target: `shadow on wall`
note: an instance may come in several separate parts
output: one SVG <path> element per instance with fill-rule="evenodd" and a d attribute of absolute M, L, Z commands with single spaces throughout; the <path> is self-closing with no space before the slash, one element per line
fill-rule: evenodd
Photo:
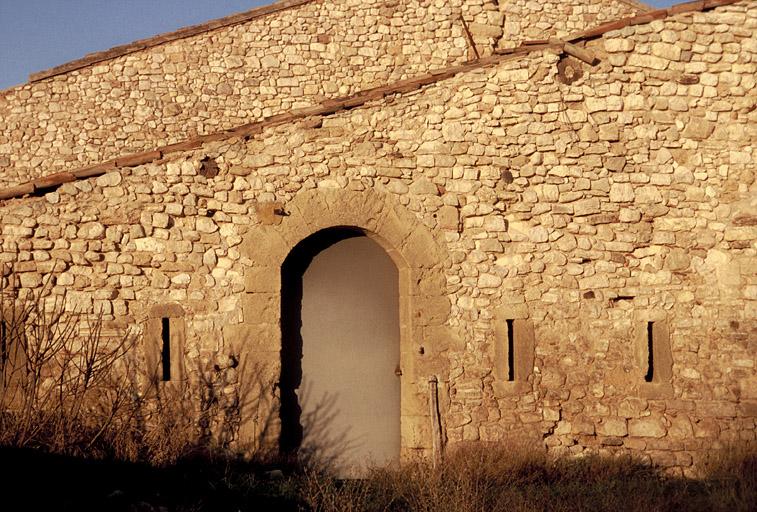
<path fill-rule="evenodd" d="M 315 256 L 338 242 L 352 238 L 364 236 L 363 232 L 355 228 L 344 227 L 320 231 L 300 242 L 290 253 L 282 265 L 281 300 L 281 322 L 282 336 L 280 390 L 280 413 L 281 431 L 279 446 L 281 453 L 295 457 L 307 465 L 314 462 L 331 466 L 339 456 L 350 450 L 347 440 L 347 432 L 326 434 L 336 413 L 336 396 L 328 395 L 318 397 L 314 412 L 303 412 L 299 403 L 305 403 L 309 397 L 308 383 L 303 383 L 302 360 L 303 356 L 302 321 L 303 276 Z"/>
<path fill-rule="evenodd" d="M 157 369 L 146 369 L 133 334 L 105 336 L 102 316 L 74 314 L 65 311 L 65 296 L 52 296 L 51 277 L 40 290 L 30 293 L 13 288 L 13 275 L 0 286 L 0 485 L 6 500 L 19 497 L 24 509 L 119 510 L 119 503 L 134 503 L 143 497 L 152 503 L 202 503 L 201 509 L 221 509 L 203 501 L 205 492 L 224 503 L 223 509 L 236 510 L 236 499 L 247 503 L 251 480 L 266 481 L 265 473 L 273 469 L 295 470 L 299 461 L 281 456 L 269 440 L 278 419 L 269 413 L 273 379 L 267 379 L 265 369 L 230 354 L 228 366 L 201 362 L 181 380 L 163 382 L 156 379 Z M 330 417 L 328 400 L 314 413 L 300 419 L 300 431 L 317 438 L 316 429 L 327 429 Z M 241 427 L 253 417 L 256 421 L 255 437 L 245 446 L 238 441 Z M 322 455 L 328 463 L 328 451 L 321 445 L 309 451 L 308 463 L 316 465 Z M 218 490 L 219 485 L 237 486 L 233 479 L 245 480 L 245 492 Z M 276 499 L 277 508 L 287 503 L 286 497 Z"/>

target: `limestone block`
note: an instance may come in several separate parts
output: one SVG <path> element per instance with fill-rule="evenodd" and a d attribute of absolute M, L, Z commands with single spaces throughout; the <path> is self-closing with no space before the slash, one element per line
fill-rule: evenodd
<path fill-rule="evenodd" d="M 692 425 L 694 430 L 694 435 L 696 438 L 715 439 L 719 436 L 721 430 L 717 422 L 711 418 L 703 418 Z"/>
<path fill-rule="evenodd" d="M 691 260 L 687 252 L 682 249 L 672 249 L 665 259 L 665 268 L 672 271 L 682 271 L 688 269 Z"/>
<path fill-rule="evenodd" d="M 653 186 L 645 186 L 643 187 L 639 187 L 635 192 L 635 202 L 639 204 L 643 204 L 658 203 L 662 202 L 662 196 L 658 188 Z"/>
<path fill-rule="evenodd" d="M 450 307 L 450 302 L 448 297 L 444 296 L 417 296 L 413 298 L 413 309 L 416 311 L 418 316 L 417 320 L 418 324 L 424 326 L 441 325 L 445 323 L 449 317 Z"/>
<path fill-rule="evenodd" d="M 176 287 L 183 288 L 188 287 L 191 281 L 191 276 L 186 273 L 181 273 L 171 278 L 171 284 Z"/>
<path fill-rule="evenodd" d="M 732 227 L 726 228 L 724 235 L 726 241 L 757 241 L 757 227 L 753 226 L 745 226 L 743 227 Z"/>
<path fill-rule="evenodd" d="M 655 56 L 638 53 L 633 53 L 628 58 L 627 65 L 632 66 L 656 70 L 663 70 L 668 68 L 668 60 Z"/>
<path fill-rule="evenodd" d="M 590 436 L 595 434 L 595 425 L 593 420 L 580 416 L 574 418 L 571 422 L 571 433 L 578 435 L 590 435 Z"/>
<path fill-rule="evenodd" d="M 458 231 L 459 227 L 459 210 L 456 206 L 446 205 L 440 208 L 437 218 L 441 229 L 453 231 Z"/>
<path fill-rule="evenodd" d="M 412 416 L 403 416 L 401 422 L 401 434 L 403 441 L 403 447 L 418 449 L 427 448 L 431 448 L 432 440 L 431 419 L 427 416 L 416 415 Z"/>
<path fill-rule="evenodd" d="M 574 213 L 577 216 L 583 216 L 595 214 L 601 212 L 600 206 L 600 202 L 598 198 L 590 198 L 577 201 L 573 203 Z"/>
<path fill-rule="evenodd" d="M 608 417 L 603 419 L 597 426 L 597 432 L 599 435 L 616 437 L 625 437 L 628 433 L 627 421 L 623 418 Z"/>
<path fill-rule="evenodd" d="M 443 125 L 442 128 L 442 134 L 445 140 L 449 142 L 461 142 L 465 140 L 465 136 L 466 130 L 463 124 L 458 122 L 451 122 Z"/>
<path fill-rule="evenodd" d="M 203 264 L 209 267 L 214 267 L 218 262 L 215 250 L 211 248 L 203 253 Z"/>
<path fill-rule="evenodd" d="M 244 167 L 256 169 L 259 168 L 266 167 L 274 163 L 274 158 L 270 154 L 262 153 L 257 154 L 252 154 L 247 156 L 243 161 Z"/>
<path fill-rule="evenodd" d="M 502 283 L 502 278 L 496 275 L 487 273 L 482 273 L 484 274 L 479 275 L 478 282 L 478 287 L 482 289 L 493 288 L 499 287 Z"/>
<path fill-rule="evenodd" d="M 218 226 L 212 219 L 208 217 L 198 216 L 195 221 L 196 228 L 198 232 L 205 233 L 214 233 L 218 230 Z"/>
<path fill-rule="evenodd" d="M 696 140 L 704 140 L 708 139 L 715 129 L 715 124 L 704 119 L 691 119 L 686 125 L 681 135 L 685 138 Z"/>
<path fill-rule="evenodd" d="M 170 218 L 167 214 L 163 213 L 154 213 L 151 220 L 152 222 L 152 226 L 158 228 L 168 228 L 169 226 Z"/>
<path fill-rule="evenodd" d="M 243 355 L 258 365 L 273 363 L 273 368 L 280 363 L 281 337 L 281 330 L 279 324 L 251 323 L 242 323 L 240 324 L 229 324 L 223 326 L 223 337 L 225 345 L 231 353 Z M 256 379 L 257 376 L 250 376 Z"/>
<path fill-rule="evenodd" d="M 165 249 L 165 242 L 151 237 L 146 237 L 142 238 L 138 238 L 134 240 L 135 248 L 137 251 L 151 253 L 162 253 Z"/>
<path fill-rule="evenodd" d="M 502 27 L 499 25 L 493 25 L 478 23 L 469 23 L 469 29 L 472 35 L 477 38 L 481 37 L 484 38 L 499 38 L 502 33 Z"/>
<path fill-rule="evenodd" d="M 648 404 L 646 400 L 639 398 L 633 398 L 629 397 L 621 401 L 618 407 L 618 414 L 620 417 L 631 418 L 638 418 L 643 412 L 647 410 Z"/>
<path fill-rule="evenodd" d="M 660 417 L 655 416 L 645 417 L 645 418 L 629 420 L 628 427 L 628 432 L 629 436 L 642 437 L 663 438 L 667 432 L 663 419 Z"/>
<path fill-rule="evenodd" d="M 272 266 L 255 266 L 245 269 L 244 273 L 245 287 L 245 291 L 249 293 L 258 292 L 263 292 L 274 293 L 279 291 L 281 286 L 280 275 L 280 268 Z"/>
<path fill-rule="evenodd" d="M 593 276 L 592 276 L 581 279 L 579 279 L 579 289 L 597 289 L 606 288 L 610 286 L 610 282 L 606 274 L 598 274 Z"/>
<path fill-rule="evenodd" d="M 404 246 L 399 249 L 401 253 L 409 264 L 414 267 L 420 267 L 431 268 L 440 262 L 444 260 L 443 252 L 430 233 L 427 230 L 420 228 L 413 230 L 405 241 Z"/>
<path fill-rule="evenodd" d="M 704 400 L 698 402 L 696 405 L 696 409 L 699 414 L 704 417 L 735 417 L 738 412 L 734 403 L 726 401 L 712 401 Z"/>
<path fill-rule="evenodd" d="M 281 223 L 286 213 L 284 205 L 280 202 L 262 202 L 255 205 L 255 211 L 261 224 L 268 225 L 277 225 Z"/>
<path fill-rule="evenodd" d="M 593 97 L 586 97 L 585 102 L 587 111 L 590 113 L 598 112 L 607 110 L 607 102 L 605 98 Z"/>
<path fill-rule="evenodd" d="M 42 282 L 42 278 L 39 274 L 32 272 L 25 272 L 18 275 L 20 284 L 22 288 L 33 289 L 41 286 Z"/>
<path fill-rule="evenodd" d="M 619 172 L 623 170 L 626 164 L 626 157 L 621 157 L 615 156 L 617 157 L 608 157 L 604 159 L 604 165 L 608 170 L 612 171 Z"/>
<path fill-rule="evenodd" d="M 682 49 L 678 45 L 659 42 L 661 43 L 653 43 L 651 47 L 652 53 L 655 56 L 660 57 L 667 60 L 674 61 L 680 61 Z"/>
<path fill-rule="evenodd" d="M 545 227 L 541 226 L 536 226 L 528 230 L 529 240 L 535 243 L 547 242 L 549 238 L 549 231 Z"/>
<path fill-rule="evenodd" d="M 604 45 L 605 49 L 608 53 L 625 52 L 629 52 L 633 50 L 635 46 L 634 40 L 630 38 L 609 38 L 604 40 Z"/>
<path fill-rule="evenodd" d="M 278 293 L 246 293 L 242 298 L 241 302 L 245 322 L 252 324 L 261 323 L 274 324 L 278 323 L 281 315 L 281 306 Z"/>
<path fill-rule="evenodd" d="M 610 193 L 609 197 L 612 202 L 629 202 L 634 201 L 635 197 L 633 186 L 629 183 L 613 183 L 610 189 Z"/>
<path fill-rule="evenodd" d="M 550 202 L 559 202 L 559 189 L 556 185 L 550 184 L 546 184 L 537 189 L 537 194 L 541 201 Z"/>
<path fill-rule="evenodd" d="M 561 412 L 559 408 L 553 408 L 545 407 L 542 411 L 542 416 L 545 421 L 556 422 L 560 420 L 561 416 Z"/>
<path fill-rule="evenodd" d="M 439 193 L 438 187 L 432 182 L 428 179 L 423 177 L 410 184 L 409 189 L 410 193 L 420 195 L 438 195 Z"/>
<path fill-rule="evenodd" d="M 81 225 L 78 231 L 77 236 L 80 238 L 90 240 L 100 240 L 105 238 L 105 227 L 101 224 L 97 222 L 92 222 Z"/>
<path fill-rule="evenodd" d="M 165 289 L 169 287 L 171 282 L 169 277 L 162 272 L 156 270 L 152 272 L 151 286 L 157 289 Z"/>
<path fill-rule="evenodd" d="M 668 430 L 668 436 L 672 439 L 678 439 L 683 440 L 690 439 L 694 437 L 693 427 L 689 418 L 686 414 L 680 413 L 670 420 L 671 424 Z"/>
<path fill-rule="evenodd" d="M 554 430 L 555 435 L 564 435 L 572 433 L 572 422 L 565 420 L 560 420 Z"/>
<path fill-rule="evenodd" d="M 122 177 L 119 171 L 114 171 L 105 174 L 97 178 L 95 182 L 100 187 L 111 187 L 119 185 L 122 181 Z"/>
<path fill-rule="evenodd" d="M 740 389 L 743 402 L 742 401 L 742 406 L 746 405 L 748 400 L 751 401 L 757 400 L 757 376 L 753 376 L 742 379 L 739 383 L 739 389 Z M 753 407 L 755 402 L 751 402 Z M 752 416 L 755 415 L 753 411 Z M 751 363 L 754 365 L 754 362 Z"/>

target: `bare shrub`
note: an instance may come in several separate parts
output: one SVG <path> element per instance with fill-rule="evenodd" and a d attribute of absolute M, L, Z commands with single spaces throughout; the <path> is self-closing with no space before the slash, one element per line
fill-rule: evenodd
<path fill-rule="evenodd" d="M 2 377 L 0 388 L 0 443 L 7 446 L 43 448 L 53 452 L 77 455 L 100 452 L 106 440 L 118 427 L 122 415 L 130 406 L 129 386 L 125 374 L 124 358 L 134 342 L 128 334 L 116 339 L 105 339 L 102 335 L 102 316 L 66 312 L 64 296 L 49 296 L 49 285 L 45 287 L 18 300 L 13 290 L 0 289 L 0 373 Z"/>
<path fill-rule="evenodd" d="M 258 416 L 268 409 L 261 402 L 274 386 L 262 377 L 266 373 L 257 368 L 243 368 L 246 363 L 233 354 L 227 367 L 199 362 L 190 378 L 169 382 L 153 382 L 151 369 L 140 360 L 134 331 L 128 331 L 115 337 L 103 335 L 103 316 L 66 311 L 66 295 L 51 295 L 49 281 L 37 291 L 22 290 L 23 294 L 7 287 L 0 290 L 0 446 L 19 448 L 37 448 L 52 453 L 90 458 L 146 462 L 156 466 L 167 466 L 181 459 L 202 453 L 207 456 L 239 457 L 242 453 L 260 458 L 270 458 L 270 454 L 261 452 L 262 440 L 254 440 L 244 447 L 238 443 L 241 415 Z M 260 438 L 269 435 L 271 417 L 259 417 L 257 422 Z M 239 374 L 253 377 L 240 383 Z"/>

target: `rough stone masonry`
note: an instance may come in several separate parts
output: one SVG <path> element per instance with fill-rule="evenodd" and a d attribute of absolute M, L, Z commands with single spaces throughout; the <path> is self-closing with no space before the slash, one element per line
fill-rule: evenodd
<path fill-rule="evenodd" d="M 434 417 L 429 411 L 429 377 L 439 379 L 441 432 L 446 445 L 467 441 L 526 441 L 554 453 L 634 453 L 688 475 L 709 449 L 754 441 L 757 412 L 755 353 L 757 318 L 757 197 L 755 193 L 757 6 L 753 1 L 699 1 L 656 12 L 633 0 L 540 2 L 521 0 L 291 0 L 86 57 L 34 76 L 28 84 L 0 92 L 0 258 L 3 286 L 22 294 L 45 288 L 50 297 L 64 296 L 69 310 L 104 315 L 109 330 L 136 329 L 144 362 L 157 358 L 160 318 L 169 318 L 177 328 L 180 378 L 198 378 L 195 369 L 210 361 L 225 372 L 223 392 L 232 400 L 244 379 L 265 382 L 263 399 L 242 414 L 239 440 L 277 434 L 267 423 L 279 401 L 273 385 L 281 370 L 281 264 L 296 245 L 311 234 L 340 225 L 359 228 L 388 251 L 400 271 L 402 456 L 431 451 Z"/>

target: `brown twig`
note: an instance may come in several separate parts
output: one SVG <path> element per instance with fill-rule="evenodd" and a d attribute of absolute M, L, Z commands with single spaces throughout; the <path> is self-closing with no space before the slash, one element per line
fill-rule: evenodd
<path fill-rule="evenodd" d="M 462 23 L 468 42 L 473 51 L 475 55 L 475 60 L 480 60 L 480 55 L 476 46 L 474 40 L 470 31 L 468 27 L 467 23 L 462 15 L 460 15 L 460 19 Z"/>

